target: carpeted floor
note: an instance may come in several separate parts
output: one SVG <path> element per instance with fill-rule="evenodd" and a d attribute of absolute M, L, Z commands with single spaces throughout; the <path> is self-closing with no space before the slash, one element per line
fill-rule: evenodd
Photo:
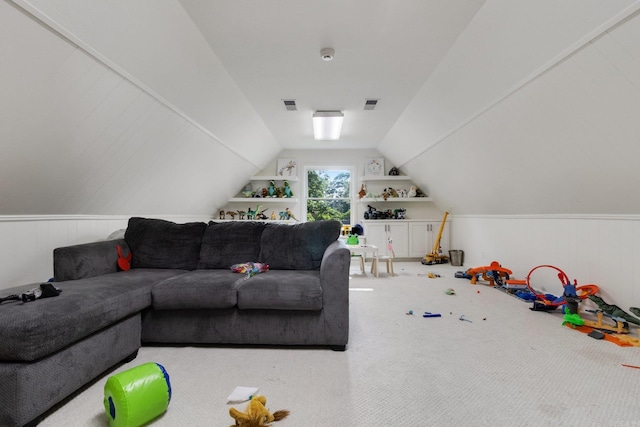
<path fill-rule="evenodd" d="M 469 280 L 453 278 L 454 272 L 463 268 L 448 265 L 425 266 L 417 262 L 395 262 L 396 277 L 361 275 L 355 261 L 352 267 L 350 302 L 351 318 L 350 341 L 346 352 L 317 349 L 192 347 L 142 347 L 137 359 L 113 372 L 118 372 L 148 361 L 158 362 L 165 366 L 171 378 L 173 398 L 166 413 L 150 424 L 156 426 L 229 426 L 233 424 L 226 398 L 236 386 L 255 386 L 268 398 L 267 407 L 272 410 L 289 409 L 291 416 L 273 425 L 282 427 L 369 426 L 640 426 L 640 407 L 637 394 L 640 389 L 640 370 L 621 365 L 640 365 L 640 348 L 617 346 L 562 326 L 562 314 L 529 311 L 531 305 L 484 285 L 470 285 Z M 40 426 L 108 426 L 102 404 L 105 376 L 49 415 Z M 440 313 L 442 317 L 422 318 L 424 311 Z M 440 278 L 427 278 L 427 272 L 441 274 Z M 455 295 L 445 294 L 447 288 L 455 289 Z M 458 320 L 461 315 L 472 322 Z M 233 406 L 243 410 L 245 404 Z"/>

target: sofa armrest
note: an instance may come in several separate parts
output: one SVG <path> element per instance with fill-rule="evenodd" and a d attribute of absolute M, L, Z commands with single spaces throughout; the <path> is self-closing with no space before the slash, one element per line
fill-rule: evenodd
<path fill-rule="evenodd" d="M 324 253 L 320 268 L 320 278 L 323 294 L 323 307 L 325 322 L 325 336 L 331 336 L 333 341 L 330 345 L 343 346 L 347 344 L 349 331 L 349 273 L 351 258 L 350 252 L 343 241 L 335 241 L 328 246 Z"/>
<path fill-rule="evenodd" d="M 114 273 L 118 271 L 117 263 L 118 259 L 117 246 L 121 246 L 123 255 L 126 256 L 130 251 L 129 247 L 124 239 L 117 239 L 57 248 L 53 250 L 54 278 L 55 282 L 70 280 L 74 280 L 92 277 L 110 273 Z"/>

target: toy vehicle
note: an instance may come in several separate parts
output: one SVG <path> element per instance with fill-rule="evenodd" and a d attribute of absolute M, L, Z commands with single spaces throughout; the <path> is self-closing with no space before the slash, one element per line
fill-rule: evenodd
<path fill-rule="evenodd" d="M 380 211 L 370 205 L 368 205 L 368 209 L 364 214 L 364 219 L 388 219 L 392 217 L 392 213 L 389 211 Z"/>

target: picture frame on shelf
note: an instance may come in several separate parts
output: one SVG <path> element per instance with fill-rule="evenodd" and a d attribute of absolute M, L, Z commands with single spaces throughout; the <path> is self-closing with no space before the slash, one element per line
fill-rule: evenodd
<path fill-rule="evenodd" d="M 297 161 L 294 159 L 277 159 L 277 166 L 276 175 L 284 177 L 297 177 Z"/>
<path fill-rule="evenodd" d="M 369 158 L 365 159 L 364 168 L 365 176 L 384 176 L 384 158 L 377 157 L 375 158 Z"/>

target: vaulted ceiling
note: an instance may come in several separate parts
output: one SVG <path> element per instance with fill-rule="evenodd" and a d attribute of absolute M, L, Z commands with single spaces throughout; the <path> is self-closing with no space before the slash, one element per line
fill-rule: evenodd
<path fill-rule="evenodd" d="M 55 214 L 210 213 L 230 196 L 235 184 L 260 170 L 283 149 L 375 149 L 416 179 L 443 208 L 461 214 L 596 213 L 638 213 L 640 203 L 618 188 L 640 184 L 634 161 L 639 130 L 637 116 L 640 106 L 640 36 L 639 1 L 625 0 L 457 0 L 364 0 L 309 2 L 290 0 L 167 0 L 161 1 L 3 0 L 0 4 L 0 82 L 0 156 L 0 214 Z M 345 122 L 340 142 L 321 142 L 312 140 L 311 113 L 319 108 L 344 110 Z M 320 48 L 335 48 L 335 60 L 326 63 L 320 59 Z M 298 111 L 286 111 L 281 100 L 296 99 Z M 375 111 L 364 111 L 365 99 L 380 99 Z"/>

